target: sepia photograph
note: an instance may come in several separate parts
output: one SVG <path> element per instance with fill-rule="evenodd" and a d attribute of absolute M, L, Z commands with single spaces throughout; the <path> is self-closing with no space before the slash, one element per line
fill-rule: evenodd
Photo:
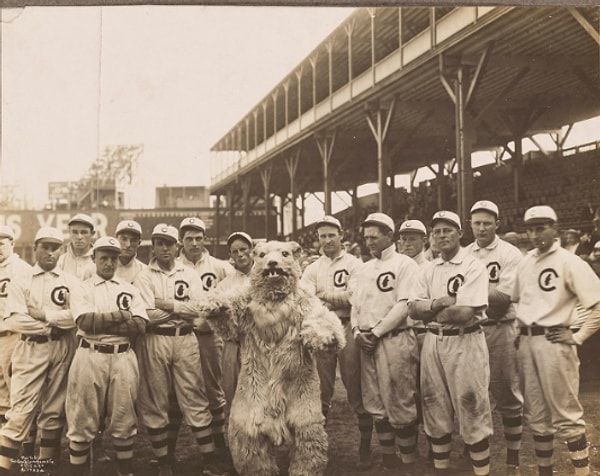
<path fill-rule="evenodd" d="M 107 476 L 357 476 L 402 475 L 551 476 L 600 474 L 600 6 L 592 2 L 323 2 L 114 2 L 5 0 L 0 17 L 0 475 Z"/>

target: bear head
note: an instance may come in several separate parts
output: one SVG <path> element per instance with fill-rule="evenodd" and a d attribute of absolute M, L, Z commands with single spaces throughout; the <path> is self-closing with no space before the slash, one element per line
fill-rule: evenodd
<path fill-rule="evenodd" d="M 294 242 L 270 241 L 256 244 L 253 252 L 254 264 L 251 274 L 251 283 L 261 298 L 274 301 L 282 300 L 296 289 L 301 273 L 301 269 L 298 261 L 301 250 L 300 246 Z"/>

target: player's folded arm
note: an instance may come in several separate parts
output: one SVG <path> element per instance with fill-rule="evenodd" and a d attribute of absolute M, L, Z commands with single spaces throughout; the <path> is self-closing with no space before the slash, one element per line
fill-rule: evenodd
<path fill-rule="evenodd" d="M 112 333 L 107 330 L 112 326 L 130 320 L 132 316 L 130 311 L 121 310 L 103 313 L 97 312 L 87 312 L 79 315 L 76 320 L 77 326 L 82 330 L 88 334 L 101 334 Z"/>

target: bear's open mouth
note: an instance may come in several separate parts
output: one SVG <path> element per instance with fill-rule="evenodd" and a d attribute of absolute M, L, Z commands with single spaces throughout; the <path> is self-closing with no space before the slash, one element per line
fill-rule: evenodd
<path fill-rule="evenodd" d="M 266 278 L 273 279 L 278 278 L 286 275 L 288 273 L 286 273 L 280 268 L 270 268 L 263 271 L 263 276 L 268 277 Z"/>

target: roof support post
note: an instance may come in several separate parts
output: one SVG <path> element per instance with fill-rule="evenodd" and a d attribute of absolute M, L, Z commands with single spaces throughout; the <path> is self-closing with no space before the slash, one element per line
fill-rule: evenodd
<path fill-rule="evenodd" d="M 280 195 L 279 196 L 279 217 L 280 233 L 283 237 L 285 233 L 285 221 L 284 212 L 287 196 L 287 194 L 282 194 Z"/>
<path fill-rule="evenodd" d="M 384 142 L 386 137 L 394 110 L 395 98 L 393 98 L 389 104 L 383 104 L 382 102 L 366 104 L 366 119 L 377 145 L 378 182 L 379 188 L 379 211 L 384 212 L 387 204 L 386 195 L 383 149 Z"/>
<path fill-rule="evenodd" d="M 289 127 L 288 129 L 289 121 L 289 90 L 290 80 L 288 79 L 283 83 L 284 93 L 284 110 L 286 134 L 286 138 L 289 138 Z"/>
<path fill-rule="evenodd" d="M 336 137 L 336 130 L 319 133 L 315 133 L 315 138 L 321 156 L 323 168 L 323 180 L 324 202 L 324 210 L 327 215 L 331 214 L 331 195 L 329 173 L 329 165 Z"/>
<path fill-rule="evenodd" d="M 317 76 L 316 65 L 317 67 L 318 53 L 309 58 L 312 70 L 312 100 L 313 116 L 316 121 L 316 113 L 317 95 L 316 84 Z"/>
<path fill-rule="evenodd" d="M 272 96 L 273 102 L 273 134 L 274 144 L 277 145 L 277 99 L 279 92 L 277 89 L 271 96 Z"/>
<path fill-rule="evenodd" d="M 260 171 L 261 178 L 264 190 L 265 222 L 264 220 L 265 228 L 265 239 L 268 240 L 269 239 L 270 211 L 270 182 L 272 170 L 271 164 L 266 164 Z"/>
<path fill-rule="evenodd" d="M 242 177 L 240 181 L 242 194 L 243 211 L 242 218 L 242 230 L 248 230 L 249 210 L 249 196 L 251 184 L 251 176 L 247 175 Z"/>
<path fill-rule="evenodd" d="M 267 141 L 268 134 L 267 133 L 267 105 L 266 101 L 262 103 L 263 115 L 263 149 L 264 153 L 266 153 Z"/>
<path fill-rule="evenodd" d="M 220 237 L 220 217 L 221 219 L 220 210 L 220 194 L 216 194 L 215 218 L 215 242 L 213 248 L 213 256 L 217 255 L 219 245 Z"/>
<path fill-rule="evenodd" d="M 297 217 L 298 213 L 297 204 L 297 195 L 296 178 L 297 168 L 300 156 L 300 149 L 296 149 L 292 155 L 285 158 L 285 161 L 290 181 L 290 190 L 292 210 L 292 220 L 291 218 L 292 231 L 291 236 L 293 240 L 297 240 Z"/>
<path fill-rule="evenodd" d="M 370 23 L 371 27 L 370 31 L 371 47 L 371 60 L 372 82 L 372 86 L 374 86 L 376 82 L 376 76 L 375 65 L 376 61 L 375 48 L 375 26 L 376 8 L 367 8 L 368 12 L 370 16 Z"/>
<path fill-rule="evenodd" d="M 234 205 L 235 195 L 235 186 L 233 185 L 228 187 L 226 191 L 227 196 L 228 214 L 228 225 L 229 233 L 232 233 L 234 228 L 234 221 L 235 209 Z"/>
<path fill-rule="evenodd" d="M 348 40 L 347 47 L 348 45 L 348 82 L 350 90 L 350 97 L 353 98 L 352 89 L 353 80 L 352 53 L 352 37 L 354 26 L 354 18 L 351 21 L 344 25 L 344 29 L 346 33 Z"/>
<path fill-rule="evenodd" d="M 333 63 L 332 59 L 333 53 L 333 43 L 334 42 L 330 41 L 326 43 L 326 47 L 328 54 L 328 87 L 329 103 L 330 111 L 334 110 L 333 109 L 333 95 L 332 97 L 333 89 Z"/>
<path fill-rule="evenodd" d="M 302 90 L 301 86 L 302 74 L 302 67 L 300 67 L 295 73 L 297 80 L 297 102 L 298 116 L 298 120 L 299 128 L 302 129 L 302 93 L 301 95 Z"/>
<path fill-rule="evenodd" d="M 594 40 L 600 46 L 600 32 L 595 26 L 591 25 L 588 21 L 577 9 L 573 7 L 569 7 L 568 10 L 575 19 Z"/>
<path fill-rule="evenodd" d="M 447 59 L 440 54 L 440 78 L 443 85 L 455 105 L 455 137 L 456 157 L 458 168 L 457 211 L 462 220 L 466 220 L 473 195 L 471 154 L 474 131 L 473 121 L 471 115 L 466 113 L 470 102 L 477 87 L 482 66 L 478 67 L 469 86 L 470 65 L 462 63 L 460 58 L 454 62 L 452 86 L 446 77 L 447 71 Z"/>
<path fill-rule="evenodd" d="M 258 125 L 257 127 L 258 120 L 257 122 L 258 116 L 258 112 L 256 109 L 253 111 L 254 121 L 254 149 L 257 150 L 258 142 Z"/>

